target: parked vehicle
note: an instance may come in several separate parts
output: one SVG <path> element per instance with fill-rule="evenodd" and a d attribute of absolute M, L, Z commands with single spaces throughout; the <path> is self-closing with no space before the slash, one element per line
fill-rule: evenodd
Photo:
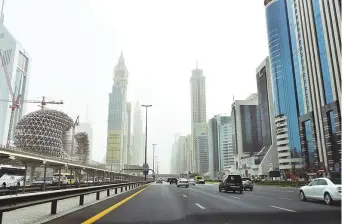
<path fill-rule="evenodd" d="M 17 187 L 23 186 L 24 178 L 24 176 L 9 175 L 5 174 L 0 178 L 0 188 L 6 188 L 14 186 L 19 186 Z"/>
<path fill-rule="evenodd" d="M 239 191 L 241 195 L 243 192 L 243 188 L 242 179 L 240 175 L 228 175 L 224 176 L 222 181 L 219 185 L 219 191 L 220 193 L 223 189 L 225 192 L 232 191 L 235 193 L 237 191 Z"/>
<path fill-rule="evenodd" d="M 320 200 L 325 202 L 325 204 L 329 205 L 335 202 L 341 201 L 341 178 L 319 178 L 315 179 L 307 185 L 300 188 L 299 196 L 300 200 L 305 201 L 308 199 L 315 200 Z"/>

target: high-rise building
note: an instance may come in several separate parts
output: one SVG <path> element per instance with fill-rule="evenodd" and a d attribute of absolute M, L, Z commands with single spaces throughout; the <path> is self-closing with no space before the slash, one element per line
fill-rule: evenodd
<path fill-rule="evenodd" d="M 11 88 L 13 91 L 15 99 L 20 96 L 19 102 L 21 106 L 15 110 L 13 119 L 10 145 L 13 144 L 14 135 L 13 134 L 18 121 L 24 116 L 25 106 L 24 102 L 27 98 L 29 78 L 31 59 L 28 54 L 21 45 L 7 29 L 3 24 L 4 17 L 3 12 L 1 12 L 0 35 L 0 55 L 4 62 L 10 81 Z M 3 66 L 1 66 L 0 71 L 0 141 L 0 145 L 6 145 L 10 123 L 11 111 L 10 107 L 12 100 L 11 95 Z M 3 8 L 4 0 L 0 5 L 2 10 Z"/>
<path fill-rule="evenodd" d="M 122 52 L 121 53 L 119 60 L 114 70 L 114 83 L 112 87 L 112 93 L 109 94 L 109 102 L 108 125 L 107 150 L 106 157 L 106 163 L 112 165 L 114 170 L 120 170 L 123 166 L 126 161 L 125 150 L 125 144 L 124 137 L 127 116 L 126 109 L 127 95 L 128 75 L 128 71 L 126 67 L 124 58 Z"/>
<path fill-rule="evenodd" d="M 209 145 L 208 141 L 208 137 L 207 133 L 202 133 L 198 135 L 197 134 L 196 140 L 197 156 L 197 171 L 201 174 L 207 173 L 209 169 L 208 165 L 208 149 Z"/>
<path fill-rule="evenodd" d="M 291 6 L 294 22 L 295 37 L 292 44 L 296 44 L 297 48 L 295 52 L 297 57 L 301 83 L 304 88 L 301 97 L 302 106 L 299 115 L 299 125 L 300 139 L 303 156 L 304 168 L 309 172 L 315 172 L 319 170 L 326 170 L 331 174 L 336 173 L 340 173 L 341 163 L 341 113 L 340 109 L 341 87 L 341 29 L 340 25 L 341 21 L 341 1 L 335 0 L 307 0 L 303 1 L 293 0 Z"/>
<path fill-rule="evenodd" d="M 135 165 L 142 165 L 144 162 L 144 137 L 142 129 L 142 119 L 141 108 L 141 104 L 137 101 L 134 108 L 133 123 L 133 148 L 132 152 L 133 154 L 132 163 Z"/>
<path fill-rule="evenodd" d="M 80 122 L 78 126 L 75 127 L 75 133 L 79 133 L 84 132 L 88 135 L 89 145 L 89 160 L 93 159 L 92 158 L 92 154 L 93 154 L 92 150 L 93 136 L 93 131 L 90 123 L 86 122 Z"/>
<path fill-rule="evenodd" d="M 187 135 L 186 138 L 186 171 L 191 171 L 192 164 L 193 158 L 190 156 L 192 156 L 191 151 L 192 139 L 191 135 Z"/>
<path fill-rule="evenodd" d="M 187 147 L 186 140 L 186 136 L 180 136 L 178 139 L 177 144 L 178 142 L 177 150 L 178 148 L 178 156 L 177 160 L 179 161 L 179 173 L 185 173 L 183 172 L 187 171 L 186 166 L 186 157 Z"/>
<path fill-rule="evenodd" d="M 265 1 L 267 26 L 269 49 L 271 73 L 272 75 L 273 100 L 274 104 L 274 112 L 276 128 L 276 133 L 278 153 L 282 153 L 284 159 L 279 160 L 279 168 L 287 172 L 302 168 L 302 159 L 298 117 L 303 113 L 305 105 L 303 101 L 303 95 L 306 91 L 306 82 L 301 82 L 299 61 L 296 53 L 298 48 L 295 36 L 296 30 L 294 26 L 294 21 L 295 17 L 292 12 L 292 8 L 291 1 L 285 0 L 270 0 Z"/>
<path fill-rule="evenodd" d="M 133 164 L 132 163 L 132 158 L 130 154 L 131 148 L 131 112 L 131 103 L 128 102 L 126 105 L 126 127 L 125 136 L 126 142 L 125 146 L 126 146 L 125 152 L 126 158 L 126 164 L 131 165 L 135 165 Z"/>
<path fill-rule="evenodd" d="M 261 64 L 257 67 L 256 71 L 256 75 L 258 94 L 258 105 L 260 120 L 260 130 L 261 135 L 259 135 L 260 139 L 260 147 L 259 151 L 256 156 L 257 159 L 255 160 L 254 165 L 256 165 L 254 169 L 256 170 L 255 174 L 262 175 L 268 175 L 270 168 L 275 169 L 279 168 L 278 160 L 278 156 L 281 161 L 289 158 L 289 152 L 287 151 L 283 153 L 281 150 L 278 154 L 276 144 L 277 140 L 276 138 L 274 109 L 272 91 L 272 79 L 270 70 L 269 57 L 266 57 Z"/>
<path fill-rule="evenodd" d="M 180 169 L 179 152 L 178 144 L 178 140 L 180 136 L 177 132 L 175 135 L 174 141 L 172 145 L 171 155 L 170 168 L 170 172 L 173 174 L 180 174 L 181 170 Z"/>
<path fill-rule="evenodd" d="M 220 170 L 220 160 L 218 144 L 218 127 L 216 117 L 209 119 L 208 124 L 208 145 L 209 143 L 208 150 L 208 164 L 209 174 L 211 178 L 214 178 L 219 170 Z"/>
<path fill-rule="evenodd" d="M 258 153 L 260 149 L 260 130 L 260 122 L 258 106 L 258 96 L 256 93 L 252 93 L 246 100 L 235 100 L 232 105 L 232 119 L 234 124 L 233 141 L 234 153 L 241 157 L 247 156 Z"/>
<path fill-rule="evenodd" d="M 196 137 L 202 133 L 203 133 L 203 128 L 207 128 L 206 119 L 206 97 L 205 82 L 205 78 L 203 75 L 203 70 L 198 68 L 196 64 L 196 69 L 192 70 L 192 75 L 190 80 L 191 104 L 191 134 L 193 139 L 192 150 L 192 158 L 195 158 L 195 161 L 193 161 L 192 171 L 196 173 L 199 166 L 197 158 L 199 158 L 198 153 L 196 146 Z"/>
<path fill-rule="evenodd" d="M 232 136 L 233 132 L 232 125 L 232 118 L 229 116 L 225 115 L 221 115 L 217 117 L 218 123 L 218 143 L 220 163 L 220 173 L 224 173 L 222 172 L 224 171 L 232 170 L 231 169 L 234 165 L 234 152 Z"/>

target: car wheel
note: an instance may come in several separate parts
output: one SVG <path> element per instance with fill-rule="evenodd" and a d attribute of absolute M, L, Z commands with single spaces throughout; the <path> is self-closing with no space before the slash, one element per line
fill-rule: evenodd
<path fill-rule="evenodd" d="M 219 188 L 219 192 L 221 192 L 221 188 Z"/>
<path fill-rule="evenodd" d="M 300 191 L 300 192 L 299 196 L 301 201 L 306 201 L 307 200 L 303 191 Z"/>
<path fill-rule="evenodd" d="M 250 188 L 250 191 L 254 190 L 253 189 L 253 188 L 254 187 Z"/>
<path fill-rule="evenodd" d="M 324 196 L 324 198 L 325 204 L 330 205 L 334 202 L 333 201 L 329 193 L 325 193 Z"/>

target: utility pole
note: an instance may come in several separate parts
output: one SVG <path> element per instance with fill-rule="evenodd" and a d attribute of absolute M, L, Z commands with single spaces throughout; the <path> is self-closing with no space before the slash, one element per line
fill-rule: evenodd
<path fill-rule="evenodd" d="M 141 105 L 141 106 L 146 108 L 146 119 L 145 123 L 146 121 L 145 126 L 145 164 L 147 164 L 147 129 L 148 131 L 147 126 L 148 111 L 148 107 L 152 107 L 152 105 Z M 146 180 L 147 175 L 145 172 L 144 174 L 145 178 L 144 178 L 146 182 Z"/>

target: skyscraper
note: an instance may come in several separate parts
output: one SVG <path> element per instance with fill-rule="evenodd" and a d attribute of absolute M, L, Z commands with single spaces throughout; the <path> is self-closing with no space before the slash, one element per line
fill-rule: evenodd
<path fill-rule="evenodd" d="M 123 166 L 125 161 L 125 157 L 124 153 L 125 149 L 124 140 L 125 127 L 127 115 L 126 110 L 127 95 L 128 75 L 128 71 L 126 67 L 122 51 L 119 60 L 114 70 L 114 83 L 112 87 L 112 93 L 109 94 L 109 102 L 108 125 L 107 150 L 106 157 L 106 163 L 112 165 L 113 170 L 120 170 Z"/>
<path fill-rule="evenodd" d="M 229 116 L 225 115 L 221 115 L 217 117 L 218 123 L 218 147 L 220 162 L 220 166 L 219 168 L 221 172 L 224 171 L 230 170 L 234 165 L 234 153 L 232 137 L 233 130 L 232 127 L 232 118 Z"/>
<path fill-rule="evenodd" d="M 142 126 L 141 104 L 137 101 L 134 108 L 133 123 L 133 147 L 132 154 L 133 152 L 132 164 L 141 166 L 144 162 L 144 152 L 143 154 L 144 146 Z"/>
<path fill-rule="evenodd" d="M 190 80 L 191 104 L 191 134 L 193 139 L 192 150 L 192 156 L 195 160 L 192 167 L 192 171 L 198 171 L 199 163 L 198 158 L 198 151 L 196 147 L 196 137 L 204 132 L 207 133 L 207 131 L 202 129 L 207 129 L 206 118 L 206 97 L 205 82 L 205 78 L 203 75 L 203 70 L 199 69 L 196 64 L 196 69 L 192 70 L 192 75 Z"/>
<path fill-rule="evenodd" d="M 300 76 L 300 80 L 304 89 L 302 95 L 303 108 L 300 112 L 299 117 L 301 144 L 305 169 L 310 172 L 314 172 L 320 169 L 324 169 L 331 174 L 335 172 L 340 173 L 341 143 L 341 113 L 340 109 L 341 87 L 341 32 L 340 28 L 341 16 L 341 1 L 335 0 L 307 0 L 303 1 L 293 0 L 291 6 L 294 20 L 295 35 L 294 42 L 298 47 L 297 54 Z"/>
<path fill-rule="evenodd" d="M 130 153 L 131 151 L 131 103 L 128 102 L 126 105 L 126 129 L 125 133 L 126 145 L 125 143 L 126 148 L 125 152 L 126 158 L 126 164 L 130 165 L 134 165 L 132 163 L 132 158 Z"/>
<path fill-rule="evenodd" d="M 256 75 L 258 94 L 258 107 L 260 119 L 260 136 L 259 134 L 260 148 L 257 157 L 256 165 L 261 164 L 266 164 L 259 167 L 259 175 L 267 175 L 269 171 L 269 167 L 275 168 L 279 168 L 278 159 L 278 155 L 280 160 L 283 159 L 289 158 L 289 151 L 281 152 L 282 148 L 278 154 L 276 143 L 276 138 L 274 108 L 272 92 L 272 79 L 270 69 L 269 57 L 266 57 L 262 62 L 256 69 Z"/>
<path fill-rule="evenodd" d="M 291 9 L 291 1 L 283 0 L 269 0 L 265 2 L 269 50 L 273 92 L 274 112 L 275 118 L 278 152 L 284 155 L 283 159 L 279 159 L 279 169 L 286 171 L 290 171 L 296 169 L 302 168 L 302 161 L 300 137 L 299 132 L 298 117 L 304 109 L 303 94 L 303 90 L 305 90 L 305 82 L 301 83 L 298 60 L 296 39 L 295 38 L 294 16 Z"/>
<path fill-rule="evenodd" d="M 198 135 L 197 134 L 196 138 L 197 160 L 197 171 L 201 174 L 207 173 L 209 169 L 208 165 L 208 145 L 209 147 L 208 138 L 208 134 L 206 133 L 202 133 Z"/>
<path fill-rule="evenodd" d="M 93 135 L 93 131 L 90 123 L 84 122 L 80 122 L 78 126 L 75 127 L 75 133 L 78 133 L 83 132 L 87 133 L 89 142 L 89 160 L 93 159 L 92 158 L 92 153 L 93 155 L 92 149 L 92 145 L 93 141 L 92 137 Z"/>
<path fill-rule="evenodd" d="M 208 152 L 208 166 L 210 177 L 213 178 L 217 175 L 216 174 L 220 169 L 220 160 L 219 156 L 218 139 L 218 127 L 216 117 L 209 119 L 208 124 L 208 145 L 209 143 Z"/>
<path fill-rule="evenodd" d="M 3 24 L 4 15 L 2 10 L 1 12 L 0 35 L 0 56 L 4 59 L 4 63 L 6 67 L 8 75 L 10 79 L 11 87 L 14 93 L 14 97 L 18 97 L 20 94 L 20 107 L 15 110 L 13 122 L 12 127 L 11 139 L 14 140 L 13 135 L 14 129 L 18 121 L 24 116 L 25 106 L 24 102 L 27 98 L 29 78 L 31 59 L 28 54 L 23 48 L 20 44 L 7 29 Z M 5 72 L 3 66 L 1 66 L 0 71 L 0 141 L 0 145 L 5 145 L 7 141 L 8 132 L 10 123 L 11 111 L 10 107 L 12 99 L 6 78 Z M 4 0 L 0 5 L 3 11 Z M 9 143 L 12 144 L 13 140 Z"/>

